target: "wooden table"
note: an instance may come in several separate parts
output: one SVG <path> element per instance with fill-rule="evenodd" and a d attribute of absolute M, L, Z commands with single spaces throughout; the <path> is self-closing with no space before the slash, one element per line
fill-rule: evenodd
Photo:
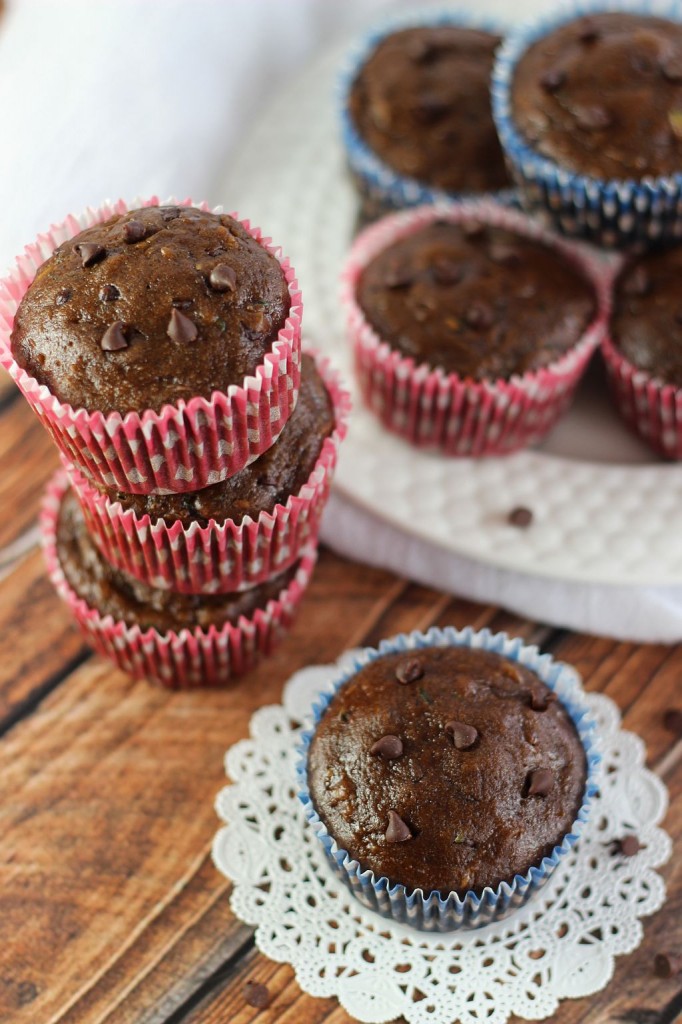
<path fill-rule="evenodd" d="M 345 647 L 374 642 L 398 631 L 444 624 L 487 626 L 521 635 L 577 666 L 588 689 L 606 691 L 622 709 L 625 727 L 639 732 L 647 743 L 649 764 L 667 782 L 672 804 L 665 825 L 679 845 L 682 829 L 682 742 L 663 726 L 663 711 L 682 702 L 682 649 L 637 645 L 569 633 L 441 594 L 323 552 L 294 631 L 275 656 L 232 691 L 175 693 L 131 680 L 86 649 L 45 576 L 34 525 L 42 489 L 57 461 L 56 454 L 23 400 L 6 387 L 0 399 L 0 789 L 0 1021 L 24 1024 L 240 1024 L 254 1020 L 287 1024 L 341 1024 L 350 1020 L 334 1001 L 314 1000 L 299 991 L 289 967 L 273 964 L 256 951 L 251 931 L 232 916 L 228 903 L 229 883 L 213 868 L 209 850 L 217 824 L 212 801 L 223 783 L 223 752 L 247 733 L 250 715 L 260 704 L 278 702 L 283 683 L 294 670 L 311 663 L 333 661 Z M 645 922 L 645 941 L 633 955 L 619 959 L 611 986 L 590 1000 L 564 1001 L 554 1022 L 669 1024 L 682 1015 L 682 975 L 662 982 L 651 971 L 655 952 L 682 944 L 682 861 L 678 853 L 664 870 L 669 892 L 666 908 Z M 266 984 L 272 1000 L 261 1012 L 245 1003 L 245 983 L 250 980 Z"/>

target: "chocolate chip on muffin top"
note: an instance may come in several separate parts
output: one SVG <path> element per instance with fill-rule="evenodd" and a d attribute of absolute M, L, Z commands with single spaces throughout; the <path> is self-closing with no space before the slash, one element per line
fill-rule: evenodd
<path fill-rule="evenodd" d="M 583 800 L 586 777 L 586 756 L 572 719 L 553 693 L 533 672 L 495 653 L 456 647 L 439 647 L 380 657 L 362 668 L 335 693 L 316 728 L 308 754 L 308 779 L 313 805 L 339 846 L 364 868 L 410 889 L 458 893 L 492 887 L 540 863 L 571 829 Z"/>
<path fill-rule="evenodd" d="M 197 396 L 209 399 L 214 391 L 226 391 L 231 384 L 241 384 L 262 362 L 286 320 L 291 305 L 288 287 L 280 264 L 232 217 L 187 207 L 166 206 L 134 210 L 87 229 L 59 247 L 39 269 L 16 314 L 11 343 L 15 360 L 65 404 L 103 412 L 155 409 Z"/>

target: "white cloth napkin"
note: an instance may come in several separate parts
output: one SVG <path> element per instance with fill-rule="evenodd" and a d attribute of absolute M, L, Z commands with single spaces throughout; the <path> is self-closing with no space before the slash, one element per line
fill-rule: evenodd
<path fill-rule="evenodd" d="M 229 205 L 230 199 L 218 192 L 232 148 L 266 99 L 319 47 L 387 6 L 382 0 L 180 0 L 9 0 L 0 25 L 0 106 L 3 122 L 3 145 L 0 160 L 0 264 L 4 266 L 45 226 L 102 199 L 152 194 L 186 196 Z M 502 604 L 524 615 L 558 625 L 635 640 L 675 641 L 682 638 L 682 588 L 649 589 L 561 583 L 486 567 L 407 536 L 370 516 L 336 493 L 326 516 L 323 537 L 336 551 L 469 598 Z M 508 14 L 504 0 L 492 0 L 486 6 Z M 525 10 L 540 4 L 524 0 Z"/>

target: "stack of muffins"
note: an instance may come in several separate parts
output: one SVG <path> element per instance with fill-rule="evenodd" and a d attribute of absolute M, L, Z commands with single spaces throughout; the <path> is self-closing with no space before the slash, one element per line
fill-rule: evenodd
<path fill-rule="evenodd" d="M 454 12 L 403 17 L 372 33 L 354 55 L 343 76 L 342 130 L 347 157 L 365 221 L 396 209 L 417 208 L 360 235 L 345 270 L 347 320 L 364 398 L 386 426 L 412 442 L 451 454 L 478 455 L 511 452 L 541 439 L 565 408 L 594 350 L 600 347 L 619 411 L 644 439 L 665 457 L 682 458 L 682 377 L 677 356 L 682 320 L 674 286 L 682 234 L 682 18 L 678 4 L 664 0 L 655 6 L 635 0 L 619 6 L 596 1 L 588 5 L 562 5 L 526 25 L 505 31 Z M 556 236 L 503 207 L 519 203 L 551 229 L 606 247 L 630 251 L 615 288 L 609 266 L 575 246 L 558 245 Z M 475 245 L 458 230 L 436 228 L 419 204 L 441 204 L 449 210 L 437 219 L 473 223 L 484 237 Z M 592 315 L 573 316 L 585 287 L 576 282 L 577 267 L 592 293 Z M 463 208 L 462 197 L 485 199 L 480 207 Z M 545 247 L 531 250 L 521 239 L 531 235 Z M 557 290 L 558 259 L 563 260 L 565 279 Z"/>
<path fill-rule="evenodd" d="M 345 424 L 348 398 L 327 363 L 301 351 L 301 298 L 291 266 L 259 232 L 234 217 L 185 204 L 161 206 L 156 200 L 131 211 L 122 203 L 87 213 L 82 223 L 72 217 L 28 248 L 0 293 L 3 362 L 59 446 L 65 468 L 50 485 L 43 516 L 43 532 L 50 575 L 94 647 L 132 674 L 173 686 L 220 685 L 251 667 L 260 653 L 268 653 L 289 624 L 314 567 L 319 525 Z"/>

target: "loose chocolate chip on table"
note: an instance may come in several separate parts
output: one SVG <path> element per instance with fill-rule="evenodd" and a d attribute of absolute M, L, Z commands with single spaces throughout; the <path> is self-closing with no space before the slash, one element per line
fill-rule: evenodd
<path fill-rule="evenodd" d="M 664 712 L 663 719 L 663 724 L 666 729 L 674 734 L 679 738 L 682 737 L 682 708 L 670 708 Z"/>
<path fill-rule="evenodd" d="M 390 843 L 397 843 L 404 842 L 412 838 L 412 833 L 407 825 L 395 810 L 389 810 L 388 819 L 388 825 L 385 834 L 386 841 Z"/>
<path fill-rule="evenodd" d="M 393 760 L 402 756 L 403 752 L 403 744 L 401 740 L 398 736 L 387 734 L 376 741 L 370 749 L 370 754 L 380 756 L 385 760 Z"/>
<path fill-rule="evenodd" d="M 494 322 L 495 318 L 492 308 L 484 303 L 480 302 L 474 304 L 467 309 L 464 315 L 464 318 L 469 327 L 476 329 L 488 329 Z"/>
<path fill-rule="evenodd" d="M 104 284 L 99 293 L 100 300 L 106 302 L 110 302 L 118 300 L 121 294 L 118 288 L 112 284 Z"/>
<path fill-rule="evenodd" d="M 445 724 L 445 731 L 452 736 L 453 744 L 457 750 L 470 750 L 476 742 L 479 735 L 478 730 L 474 727 L 458 721 L 451 721 Z"/>
<path fill-rule="evenodd" d="M 530 771 L 528 778 L 528 796 L 547 796 L 550 792 L 553 786 L 554 780 L 552 772 L 549 769 L 541 768 Z"/>
<path fill-rule="evenodd" d="M 615 841 L 615 851 L 626 857 L 630 857 L 634 856 L 642 849 L 642 845 L 635 834 L 629 834 Z"/>
<path fill-rule="evenodd" d="M 596 105 L 576 106 L 573 111 L 576 122 L 580 128 L 589 131 L 597 131 L 607 129 L 612 123 L 612 118 L 608 110 L 602 106 Z"/>
<path fill-rule="evenodd" d="M 232 267 L 224 263 L 218 263 L 211 271 L 209 277 L 209 284 L 212 289 L 219 292 L 231 291 L 235 292 L 237 281 L 236 273 Z"/>
<path fill-rule="evenodd" d="M 57 294 L 55 301 L 57 306 L 67 303 L 71 299 L 72 295 L 72 290 L 69 288 L 63 288 Z"/>
<path fill-rule="evenodd" d="M 98 262 L 105 257 L 106 251 L 104 247 L 96 243 L 78 243 L 74 246 L 74 250 L 80 255 L 81 263 L 84 268 L 89 267 Z"/>
<path fill-rule="evenodd" d="M 264 1009 L 269 1005 L 271 998 L 268 988 L 263 984 L 252 981 L 248 981 L 244 987 L 244 997 L 247 1004 L 252 1007 L 258 1009 Z"/>
<path fill-rule="evenodd" d="M 657 953 L 654 959 L 654 973 L 660 978 L 670 978 L 682 972 L 682 954 L 668 951 Z"/>
<path fill-rule="evenodd" d="M 452 260 L 446 259 L 440 259 L 434 263 L 431 269 L 431 273 L 434 279 L 438 284 L 445 285 L 449 285 L 458 283 L 462 279 L 463 271 L 462 265 Z"/>
<path fill-rule="evenodd" d="M 144 223 L 134 219 L 127 222 L 124 226 L 124 239 L 129 244 L 134 244 L 144 239 L 146 234 L 146 228 Z"/>
<path fill-rule="evenodd" d="M 646 268 L 640 264 L 632 269 L 623 279 L 622 290 L 624 294 L 632 296 L 641 296 L 647 293 L 649 289 L 650 283 Z"/>
<path fill-rule="evenodd" d="M 532 523 L 533 517 L 532 511 L 526 507 L 518 506 L 511 510 L 508 516 L 508 524 L 521 528 L 526 528 Z"/>
<path fill-rule="evenodd" d="M 125 324 L 121 321 L 116 321 L 108 327 L 101 339 L 101 350 L 113 352 L 127 348 L 129 344 L 125 334 Z"/>
<path fill-rule="evenodd" d="M 198 333 L 197 328 L 193 321 L 174 308 L 172 311 L 169 323 L 167 329 L 167 334 L 173 342 L 182 343 L 193 342 L 197 337 Z"/>
<path fill-rule="evenodd" d="M 408 684 L 414 682 L 423 677 L 424 671 L 422 664 L 417 658 L 410 658 L 402 661 L 397 665 L 395 672 L 397 681 L 402 684 Z"/>
<path fill-rule="evenodd" d="M 550 68 L 540 77 L 540 86 L 547 92 L 552 93 L 557 91 L 566 83 L 566 74 L 563 70 L 556 68 Z"/>

